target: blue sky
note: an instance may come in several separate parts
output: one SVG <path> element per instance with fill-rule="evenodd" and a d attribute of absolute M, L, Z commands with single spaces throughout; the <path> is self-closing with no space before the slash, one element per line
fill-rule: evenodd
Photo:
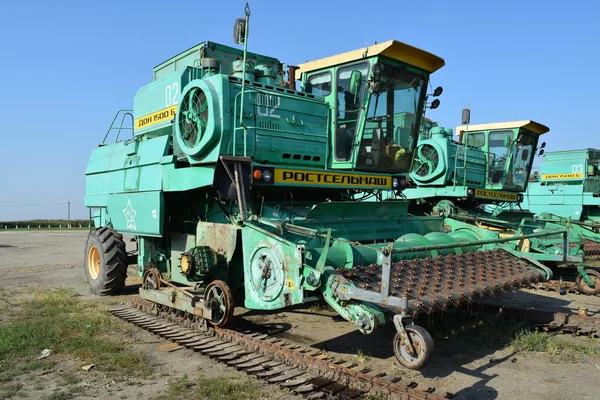
<path fill-rule="evenodd" d="M 452 129 L 459 123 L 461 109 L 470 104 L 472 124 L 532 118 L 551 127 L 546 137 L 548 151 L 600 146 L 600 140 L 595 129 L 600 83 L 596 69 L 600 62 L 599 26 L 600 8 L 594 1 L 435 1 L 375 1 L 363 2 L 311 0 L 288 2 L 284 1 L 252 0 L 249 50 L 279 58 L 282 62 L 296 64 L 395 38 L 443 57 L 447 65 L 432 77 L 432 86 L 444 86 L 440 107 L 427 115 Z M 85 185 L 84 172 L 90 152 L 102 139 L 117 109 L 131 108 L 136 90 L 152 80 L 152 67 L 205 39 L 232 45 L 232 26 L 234 19 L 243 16 L 244 1 L 202 2 L 130 1 L 34 1 L 5 2 L 0 9 L 0 74 L 3 80 L 0 107 L 4 115 L 0 128 L 0 221 L 34 218 L 66 218 L 67 202 L 70 198 L 72 219 L 88 216 L 83 204 Z"/>

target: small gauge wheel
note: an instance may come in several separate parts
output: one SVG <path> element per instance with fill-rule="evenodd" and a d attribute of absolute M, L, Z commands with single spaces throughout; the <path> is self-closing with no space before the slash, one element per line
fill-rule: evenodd
<path fill-rule="evenodd" d="M 212 309 L 213 314 L 211 319 L 208 321 L 213 325 L 219 327 L 227 325 L 230 321 L 233 315 L 234 307 L 233 295 L 228 285 L 224 282 L 220 280 L 215 280 L 208 285 L 205 291 L 204 299 L 207 307 Z"/>
<path fill-rule="evenodd" d="M 149 268 L 144 272 L 143 277 L 142 284 L 142 288 L 146 290 L 156 290 L 160 289 L 160 275 L 159 271 L 155 268 Z"/>
<path fill-rule="evenodd" d="M 585 272 L 594 283 L 594 287 L 590 287 L 584 280 L 582 275 L 578 273 L 576 279 L 576 283 L 579 290 L 584 293 L 590 295 L 595 295 L 600 293 L 600 273 L 596 271 L 587 269 Z"/>
<path fill-rule="evenodd" d="M 433 353 L 434 348 L 432 336 L 422 327 L 415 325 L 405 326 L 405 330 L 411 342 L 416 354 L 412 355 L 403 344 L 399 332 L 394 336 L 393 345 L 395 355 L 400 364 L 407 368 L 418 370 L 426 364 Z"/>

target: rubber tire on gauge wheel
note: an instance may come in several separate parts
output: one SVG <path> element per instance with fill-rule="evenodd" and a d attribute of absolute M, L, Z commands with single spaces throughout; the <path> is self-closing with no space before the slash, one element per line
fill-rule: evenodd
<path fill-rule="evenodd" d="M 401 340 L 398 331 L 394 337 L 393 346 L 395 355 L 400 364 L 407 368 L 418 370 L 426 364 L 433 353 L 434 349 L 433 339 L 429 333 L 423 328 L 417 325 L 407 325 L 405 329 L 411 340 L 415 349 L 418 353 L 414 360 L 410 360 L 404 357 L 400 348 L 400 344 Z"/>
<path fill-rule="evenodd" d="M 596 271 L 588 269 L 584 271 L 594 282 L 595 287 L 593 288 L 587 285 L 581 274 L 577 273 L 576 281 L 577 287 L 584 293 L 590 295 L 600 294 L 600 273 Z"/>
<path fill-rule="evenodd" d="M 127 256 L 126 247 L 122 235 L 111 228 L 101 227 L 89 233 L 85 249 L 84 262 L 86 276 L 91 289 L 95 294 L 102 295 L 118 295 L 125 285 L 125 281 L 127 276 Z"/>

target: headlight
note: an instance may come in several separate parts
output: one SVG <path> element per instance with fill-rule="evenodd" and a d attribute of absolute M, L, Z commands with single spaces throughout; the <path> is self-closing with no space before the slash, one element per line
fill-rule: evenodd
<path fill-rule="evenodd" d="M 393 177 L 392 180 L 392 188 L 396 189 L 397 187 L 398 189 L 399 183 L 399 179 L 397 177 Z"/>
<path fill-rule="evenodd" d="M 270 170 L 264 170 L 262 175 L 263 181 L 268 182 L 270 182 L 272 179 L 272 174 Z"/>

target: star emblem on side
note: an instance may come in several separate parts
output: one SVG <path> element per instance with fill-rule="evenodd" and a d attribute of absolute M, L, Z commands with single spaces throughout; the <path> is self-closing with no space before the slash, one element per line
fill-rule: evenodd
<path fill-rule="evenodd" d="M 128 198 L 127 206 L 123 211 L 124 214 L 126 218 L 126 223 L 128 231 L 129 230 L 136 230 L 136 221 L 135 223 L 136 210 L 132 207 L 130 198 L 129 200 Z"/>

